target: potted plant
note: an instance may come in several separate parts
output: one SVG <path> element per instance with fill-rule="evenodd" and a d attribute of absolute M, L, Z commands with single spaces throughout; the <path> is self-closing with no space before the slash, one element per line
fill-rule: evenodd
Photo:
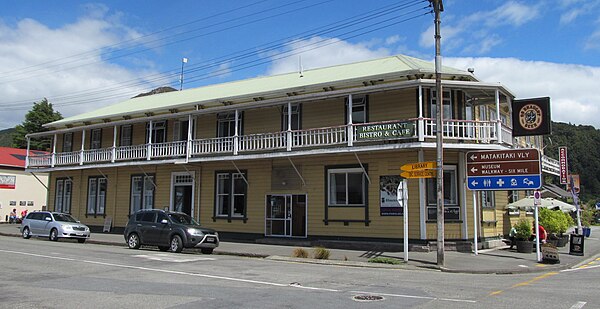
<path fill-rule="evenodd" d="M 581 223 L 583 227 L 583 234 L 585 237 L 589 237 L 591 235 L 591 231 L 590 227 L 593 221 L 594 215 L 594 211 L 589 208 L 585 208 L 581 213 Z"/>
<path fill-rule="evenodd" d="M 541 208 L 539 218 L 539 224 L 544 227 L 548 234 L 547 242 L 552 244 L 558 247 L 563 247 L 567 244 L 568 240 L 568 235 L 565 235 L 566 231 L 573 223 L 571 217 L 559 210 L 552 210 L 545 208 Z"/>
<path fill-rule="evenodd" d="M 524 253 L 531 253 L 533 250 L 533 242 L 529 240 L 532 235 L 532 226 L 530 221 L 526 219 L 520 219 L 515 225 L 516 234 L 515 239 L 516 237 L 517 252 Z"/>
<path fill-rule="evenodd" d="M 574 225 L 574 221 L 570 214 L 562 212 L 559 213 L 562 215 L 562 222 L 560 226 L 559 225 L 558 236 L 559 239 L 557 247 L 565 247 L 569 240 L 569 235 L 565 234 L 568 229 L 572 226 Z"/>

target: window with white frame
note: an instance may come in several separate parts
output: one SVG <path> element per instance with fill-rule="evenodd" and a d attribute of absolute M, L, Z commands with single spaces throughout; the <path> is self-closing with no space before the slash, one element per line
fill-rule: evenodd
<path fill-rule="evenodd" d="M 482 208 L 495 208 L 495 195 L 494 191 L 481 191 L 481 202 Z"/>
<path fill-rule="evenodd" d="M 69 133 L 64 133 L 63 138 L 63 152 L 69 152 L 73 151 L 73 133 L 71 132 L 67 132 Z"/>
<path fill-rule="evenodd" d="M 91 130 L 90 145 L 90 149 L 99 149 L 101 148 L 102 136 L 102 129 L 98 128 L 97 129 L 93 129 Z"/>
<path fill-rule="evenodd" d="M 301 104 L 297 103 L 299 104 L 291 104 L 291 130 L 300 130 L 301 128 Z M 282 111 L 282 131 L 284 131 L 288 130 L 288 119 L 289 121 L 288 105 L 284 105 Z"/>
<path fill-rule="evenodd" d="M 130 213 L 133 213 L 138 210 L 143 209 L 154 209 L 154 194 L 155 190 L 154 175 L 132 175 L 131 180 L 130 210 Z"/>
<path fill-rule="evenodd" d="M 152 143 L 162 143 L 166 142 L 166 132 L 167 130 L 166 125 L 167 127 L 166 121 L 157 121 L 152 123 Z"/>
<path fill-rule="evenodd" d="M 364 123 L 368 122 L 368 95 L 352 95 L 352 123 L 357 124 Z M 345 98 L 345 107 L 346 105 L 345 112 L 346 118 L 345 123 L 348 123 L 348 98 Z"/>
<path fill-rule="evenodd" d="M 458 201 L 457 175 L 456 166 L 450 165 L 445 165 L 443 171 L 443 180 L 444 214 L 444 221 L 453 221 L 460 220 L 460 209 Z M 433 221 L 437 219 L 437 178 L 429 178 L 427 181 L 427 220 Z"/>
<path fill-rule="evenodd" d="M 120 128 L 120 134 L 119 145 L 122 146 L 131 146 L 132 144 L 132 134 L 133 130 L 132 125 L 122 125 Z"/>
<path fill-rule="evenodd" d="M 188 132 L 190 124 L 188 119 L 181 119 L 179 120 L 175 120 L 173 124 L 173 141 L 186 141 L 188 138 Z M 194 139 L 195 131 L 195 122 L 193 118 L 192 120 L 191 137 L 191 139 Z"/>
<path fill-rule="evenodd" d="M 362 168 L 336 168 L 327 170 L 327 178 L 328 206 L 366 206 L 366 178 L 362 169 Z"/>
<path fill-rule="evenodd" d="M 246 218 L 247 189 L 247 184 L 245 178 L 246 173 L 242 171 L 241 173 L 230 171 L 220 171 L 215 173 L 216 180 L 215 213 L 216 217 L 239 218 Z"/>
<path fill-rule="evenodd" d="M 105 213 L 106 200 L 107 184 L 107 179 L 101 176 L 92 176 L 88 178 L 88 194 L 87 215 L 104 215 Z"/>
<path fill-rule="evenodd" d="M 235 135 L 235 112 L 229 112 L 227 113 L 221 113 L 217 115 L 217 137 L 230 137 Z M 238 113 L 238 135 L 242 135 L 242 119 L 243 113 Z"/>
<path fill-rule="evenodd" d="M 70 213 L 71 209 L 72 185 L 72 180 L 67 178 L 60 178 L 56 180 L 55 201 L 55 211 L 59 212 Z"/>
<path fill-rule="evenodd" d="M 451 96 L 451 92 L 448 90 L 443 91 L 443 97 L 442 101 L 443 107 L 443 119 L 453 119 L 453 112 Z M 429 118 L 436 118 L 437 112 L 437 94 L 436 90 L 432 89 L 430 91 L 430 113 Z"/>

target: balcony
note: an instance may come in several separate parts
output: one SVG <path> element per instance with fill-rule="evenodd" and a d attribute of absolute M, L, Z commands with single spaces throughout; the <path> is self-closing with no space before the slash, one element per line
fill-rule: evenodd
<path fill-rule="evenodd" d="M 28 168 L 49 168 L 93 164 L 108 164 L 116 162 L 138 161 L 142 160 L 189 159 L 229 155 L 240 155 L 254 153 L 288 152 L 309 149 L 320 149 L 344 146 L 355 147 L 370 145 L 379 145 L 392 141 L 425 142 L 435 140 L 437 131 L 435 120 L 428 118 L 419 118 L 400 121 L 390 121 L 317 128 L 216 138 L 197 139 L 188 141 L 178 141 L 127 146 L 123 146 L 49 154 L 49 155 L 28 156 Z M 512 147 L 512 129 L 495 121 L 449 120 L 443 122 L 443 135 L 446 142 L 488 144 L 500 144 Z"/>

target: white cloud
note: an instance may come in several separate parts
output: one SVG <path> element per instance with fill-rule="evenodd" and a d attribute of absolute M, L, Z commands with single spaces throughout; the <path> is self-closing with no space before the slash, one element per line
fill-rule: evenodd
<path fill-rule="evenodd" d="M 542 97 L 547 96 L 551 97 L 552 117 L 554 121 L 567 122 L 578 124 L 589 124 L 600 129 L 600 120 L 597 116 L 600 112 L 600 95 L 597 91 L 600 74 L 600 67 L 554 63 L 539 61 L 527 61 L 511 58 L 443 58 L 444 65 L 461 69 L 471 67 L 475 68 L 475 75 L 481 80 L 487 82 L 499 82 L 515 93 L 517 98 Z"/>
<path fill-rule="evenodd" d="M 486 25 L 489 27 L 496 27 L 500 25 L 510 25 L 518 27 L 538 17 L 540 12 L 539 5 L 525 5 L 514 1 L 510 1 L 492 11 L 480 14 L 480 19 L 484 20 Z"/>
<path fill-rule="evenodd" d="M 386 38 L 385 43 L 387 45 L 391 45 L 396 43 L 400 41 L 401 39 L 399 35 L 396 35 Z"/>
<path fill-rule="evenodd" d="M 137 64 L 136 70 L 102 60 L 102 51 L 119 42 L 140 36 L 140 33 L 123 25 L 118 14 L 108 15 L 105 6 L 87 6 L 88 14 L 73 22 L 57 28 L 51 28 L 38 21 L 31 19 L 23 19 L 11 26 L 0 21 L 0 76 L 0 129 L 13 127 L 23 121 L 25 113 L 31 109 L 32 104 L 46 97 L 63 116 L 70 116 L 116 102 L 142 92 L 148 91 L 150 86 L 128 85 L 123 82 L 135 80 L 140 77 L 155 73 L 152 69 L 153 65 L 131 56 L 126 61 Z M 81 96 L 81 92 L 97 91 L 95 95 Z"/>
<path fill-rule="evenodd" d="M 285 50 L 289 51 L 288 55 L 294 55 L 286 58 L 279 58 L 274 56 L 272 64 L 267 70 L 267 74 L 271 75 L 298 71 L 298 56 L 301 56 L 302 66 L 304 70 L 321 67 L 347 63 L 382 57 L 390 55 L 390 51 L 384 48 L 379 48 L 372 51 L 366 44 L 354 44 L 335 38 L 314 37 L 307 40 L 300 40 L 292 42 L 286 46 Z M 323 47 L 315 48 L 319 46 Z"/>

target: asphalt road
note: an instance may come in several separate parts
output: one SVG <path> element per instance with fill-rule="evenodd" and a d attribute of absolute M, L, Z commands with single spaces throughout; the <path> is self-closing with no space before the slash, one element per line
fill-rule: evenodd
<path fill-rule="evenodd" d="M 597 294 L 600 271 L 600 259 L 594 259 L 584 267 L 558 272 L 547 272 L 512 275 L 479 275 L 446 273 L 430 270 L 396 270 L 310 264 L 222 255 L 204 255 L 193 253 L 166 253 L 151 249 L 132 250 L 121 247 L 85 244 L 68 241 L 51 242 L 44 239 L 24 239 L 0 236 L 0 308 L 346 308 L 503 308 L 600 308 L 600 298 Z M 356 295 L 368 299 L 364 301 L 355 300 Z"/>

